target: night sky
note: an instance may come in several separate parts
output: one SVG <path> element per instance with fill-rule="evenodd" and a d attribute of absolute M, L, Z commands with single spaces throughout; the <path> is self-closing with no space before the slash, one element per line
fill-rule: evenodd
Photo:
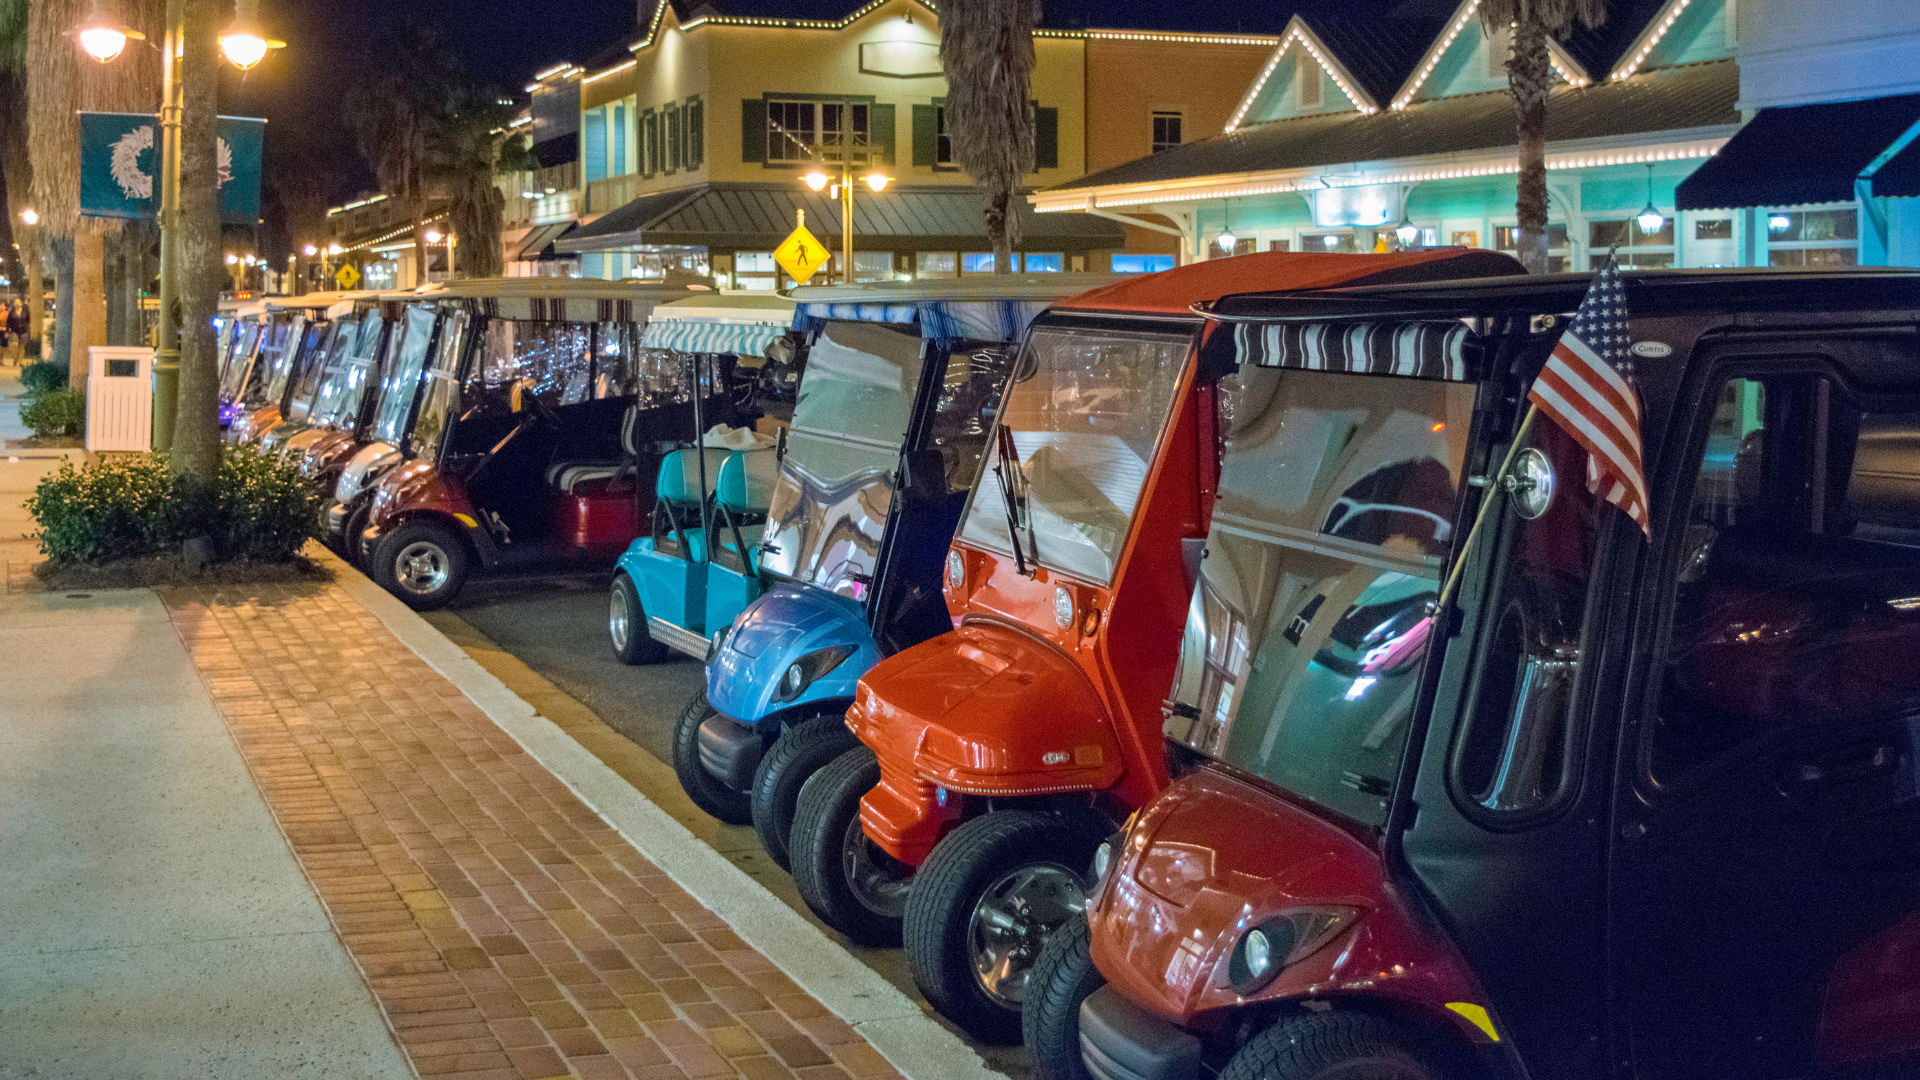
<path fill-rule="evenodd" d="M 289 45 L 245 77 L 226 68 L 219 107 L 224 114 L 268 117 L 268 173 L 286 167 L 325 172 L 329 200 L 336 205 L 371 188 L 373 179 L 358 158 L 341 116 L 343 99 L 364 59 L 368 35 L 397 12 L 415 12 L 443 28 L 448 44 L 476 76 L 516 95 L 537 72 L 564 60 L 584 64 L 638 36 L 638 0 L 262 0 L 260 19 Z M 1387 9 L 1393 0 L 1276 0 L 1266 3 L 1237 0 L 1047 0 L 1047 24 L 1181 29 L 1201 20 L 1205 29 L 1277 33 L 1297 7 L 1361 16 Z M 818 7 L 851 10 L 860 0 L 743 0 L 756 6 L 791 6 L 798 15 Z"/>

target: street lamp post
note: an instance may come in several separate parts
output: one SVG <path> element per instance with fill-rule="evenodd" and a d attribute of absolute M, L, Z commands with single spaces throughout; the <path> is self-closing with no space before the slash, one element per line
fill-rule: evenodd
<path fill-rule="evenodd" d="M 818 167 L 801 178 L 815 193 L 831 187 L 830 197 L 837 197 L 841 203 L 842 219 L 842 284 L 851 285 L 855 282 L 853 232 L 854 159 L 856 150 L 864 151 L 865 164 L 870 171 L 863 179 L 875 195 L 882 192 L 892 179 L 873 169 L 873 148 L 869 138 L 854 131 L 852 120 L 853 106 L 851 100 L 843 99 L 840 105 L 841 112 L 838 139 L 840 154 L 840 174 L 837 180 Z M 802 145 L 818 160 L 821 156 L 813 147 Z"/>

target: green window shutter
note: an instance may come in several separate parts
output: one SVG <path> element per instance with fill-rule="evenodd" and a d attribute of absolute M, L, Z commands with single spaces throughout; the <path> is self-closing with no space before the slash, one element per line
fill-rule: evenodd
<path fill-rule="evenodd" d="M 666 169 L 675 171 L 683 166 L 683 132 L 680 109 L 676 103 L 668 103 L 664 108 L 666 135 Z"/>
<path fill-rule="evenodd" d="M 937 120 L 934 106 L 915 104 L 912 108 L 912 136 L 913 140 L 912 165 L 930 167 L 936 164 L 937 142 Z"/>
<path fill-rule="evenodd" d="M 895 106 L 891 104 L 875 104 L 869 107 L 869 140 L 879 150 L 881 162 L 887 165 L 894 165 L 896 153 L 895 146 L 896 133 Z"/>
<path fill-rule="evenodd" d="M 762 163 L 766 162 L 767 106 L 764 99 L 749 99 L 743 101 L 742 125 L 742 161 L 750 163 Z"/>
<path fill-rule="evenodd" d="M 703 126 L 704 110 L 702 100 L 696 97 L 688 99 L 684 110 L 687 129 L 687 164 L 690 169 L 696 169 L 702 166 L 704 161 L 704 130 Z"/>
<path fill-rule="evenodd" d="M 1058 109 L 1050 107 L 1035 108 L 1035 170 L 1059 168 L 1058 137 Z"/>

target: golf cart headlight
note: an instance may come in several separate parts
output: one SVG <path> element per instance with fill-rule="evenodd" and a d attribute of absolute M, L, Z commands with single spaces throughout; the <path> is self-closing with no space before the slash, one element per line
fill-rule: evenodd
<path fill-rule="evenodd" d="M 729 624 L 715 634 L 709 643 L 705 657 L 705 662 L 711 664 L 714 659 L 721 652 L 733 626 Z"/>
<path fill-rule="evenodd" d="M 1227 977 L 1234 990 L 1243 997 L 1256 993 L 1287 967 L 1311 955 L 1351 925 L 1361 914 L 1360 909 L 1337 906 L 1313 906 L 1293 909 L 1271 917 L 1245 932 L 1235 944 L 1228 963 Z"/>
<path fill-rule="evenodd" d="M 965 561 L 958 550 L 950 550 L 947 557 L 946 567 L 947 581 L 950 588 L 956 591 L 961 590 L 965 584 Z"/>
<path fill-rule="evenodd" d="M 828 647 L 806 655 L 797 660 L 786 669 L 772 697 L 775 702 L 787 702 L 795 700 L 816 680 L 832 671 L 855 651 L 855 646 L 847 644 Z"/>
<path fill-rule="evenodd" d="M 1091 865 L 1092 878 L 1096 883 L 1103 880 L 1111 866 L 1116 843 L 1111 839 L 1101 843 L 1095 851 Z"/>
<path fill-rule="evenodd" d="M 1075 610 L 1072 595 L 1068 589 L 1063 586 L 1057 586 L 1054 601 L 1054 617 L 1059 628 L 1063 630 L 1070 629 L 1074 623 Z"/>

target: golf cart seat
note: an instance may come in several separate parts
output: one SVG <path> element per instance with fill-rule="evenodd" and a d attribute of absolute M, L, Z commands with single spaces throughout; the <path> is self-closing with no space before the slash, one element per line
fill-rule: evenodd
<path fill-rule="evenodd" d="M 754 542 L 748 534 L 752 527 L 765 523 L 777 474 L 776 455 L 771 448 L 731 452 L 718 473 L 714 501 L 712 549 L 715 561 L 744 573 L 754 573 L 757 569 L 753 556 Z"/>
<path fill-rule="evenodd" d="M 592 481 L 612 480 L 631 473 L 635 456 L 634 433 L 639 409 L 637 403 L 628 406 L 622 417 L 620 441 L 623 449 L 623 457 L 612 460 L 560 460 L 549 466 L 546 476 L 549 485 L 566 495 L 575 495 L 580 486 Z"/>
<path fill-rule="evenodd" d="M 690 448 L 671 451 L 662 459 L 656 485 L 652 526 L 656 551 L 684 558 L 691 562 L 704 562 L 706 557 L 705 539 L 701 531 L 701 506 L 709 494 L 701 485 L 701 458 L 705 458 L 705 476 L 708 484 L 713 485 L 733 451 L 709 449 L 697 452 Z"/>

